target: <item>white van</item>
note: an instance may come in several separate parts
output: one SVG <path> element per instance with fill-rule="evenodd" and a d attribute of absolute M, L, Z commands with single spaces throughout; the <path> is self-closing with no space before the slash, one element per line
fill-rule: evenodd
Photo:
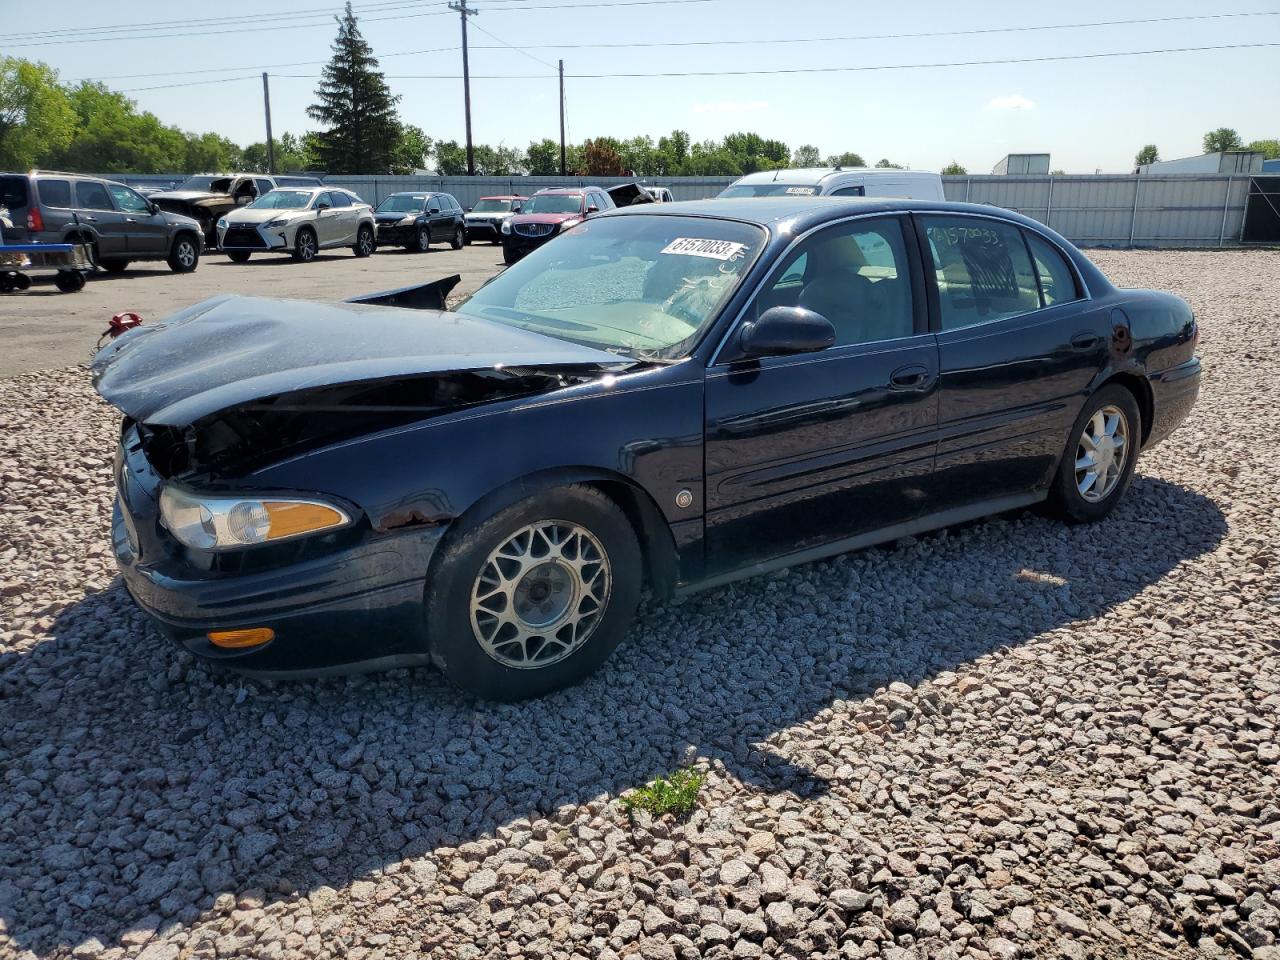
<path fill-rule="evenodd" d="M 722 198 L 781 196 L 814 196 L 885 197 L 932 200 L 945 200 L 941 177 L 938 173 L 882 168 L 847 168 L 835 167 L 774 170 L 749 174 L 737 180 L 718 195 Z"/>

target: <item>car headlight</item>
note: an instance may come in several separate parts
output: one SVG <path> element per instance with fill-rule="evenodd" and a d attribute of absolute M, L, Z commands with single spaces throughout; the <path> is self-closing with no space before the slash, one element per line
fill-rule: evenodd
<path fill-rule="evenodd" d="M 286 226 L 289 222 L 289 218 L 279 218 L 265 223 L 265 229 L 271 229 Z"/>
<path fill-rule="evenodd" d="M 225 229 L 228 225 L 228 220 L 224 217 L 218 219 L 216 225 L 217 229 Z"/>
<path fill-rule="evenodd" d="M 562 232 L 572 228 L 582 222 L 582 218 L 577 218 L 564 221 L 560 224 L 559 229 Z"/>
<path fill-rule="evenodd" d="M 207 496 L 194 494 L 172 485 L 166 485 L 161 492 L 159 502 L 162 523 L 179 542 L 194 549 L 218 551 L 281 541 L 343 527 L 351 523 L 350 516 L 334 505 L 320 501 L 287 497 L 263 497 Z"/>
<path fill-rule="evenodd" d="M 505 235 L 511 234 L 512 230 L 512 226 L 510 220 L 504 220 L 501 225 L 500 232 Z"/>

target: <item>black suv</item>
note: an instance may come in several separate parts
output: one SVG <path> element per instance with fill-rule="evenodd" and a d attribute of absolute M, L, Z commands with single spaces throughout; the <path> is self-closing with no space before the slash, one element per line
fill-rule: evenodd
<path fill-rule="evenodd" d="M 160 210 L 156 204 L 124 184 L 93 177 L 46 171 L 34 171 L 24 174 L 0 173 L 0 207 L 7 208 L 14 228 L 4 231 L 9 242 L 54 243 L 79 242 L 90 244 L 95 263 L 109 273 L 121 273 L 132 260 L 165 260 L 174 272 L 195 271 L 204 247 L 200 225 L 190 218 Z"/>
<path fill-rule="evenodd" d="M 374 211 L 378 245 L 397 245 L 420 252 L 425 252 L 432 241 L 447 241 L 455 249 L 460 249 L 466 241 L 464 211 L 451 194 L 423 191 L 409 191 L 391 194 L 380 202 Z"/>

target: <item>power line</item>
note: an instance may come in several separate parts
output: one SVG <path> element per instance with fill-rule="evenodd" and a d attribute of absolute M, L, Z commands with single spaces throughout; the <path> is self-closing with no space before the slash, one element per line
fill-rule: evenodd
<path fill-rule="evenodd" d="M 534 55 L 519 47 L 513 46 L 477 24 L 473 24 L 474 28 L 492 39 L 497 40 L 501 47 L 493 47 L 492 45 L 484 47 L 476 46 L 476 49 L 499 49 L 504 48 L 509 49 L 521 54 L 526 57 L 553 70 L 558 68 L 554 65 Z"/>
<path fill-rule="evenodd" d="M 149 79 L 157 77 L 184 76 L 198 74 L 236 72 L 243 70 L 272 70 L 291 67 L 321 65 L 330 62 L 327 59 L 286 63 L 235 66 L 231 67 L 205 68 L 194 70 L 181 70 L 139 74 L 100 76 L 89 78 L 79 78 L 93 81 L 135 79 Z M 406 51 L 400 51 L 382 54 L 376 58 L 380 61 L 389 57 L 427 54 L 458 51 L 459 47 L 448 47 Z"/>

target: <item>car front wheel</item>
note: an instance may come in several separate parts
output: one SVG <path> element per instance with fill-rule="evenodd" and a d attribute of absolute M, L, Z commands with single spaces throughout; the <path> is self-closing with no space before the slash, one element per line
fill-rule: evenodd
<path fill-rule="evenodd" d="M 1065 519 L 1071 522 L 1090 522 L 1102 519 L 1111 513 L 1129 486 L 1135 468 L 1142 435 L 1141 414 L 1133 394 L 1123 386 L 1110 384 L 1097 391 L 1085 405 L 1073 426 L 1054 484 L 1051 500 Z"/>
<path fill-rule="evenodd" d="M 485 699 L 510 702 L 537 696 L 577 683 L 596 670 L 625 637 L 638 601 L 642 571 L 637 538 L 625 514 L 596 488 L 576 485 L 552 490 L 506 508 L 486 518 L 466 523 L 447 541 L 436 563 L 427 589 L 426 618 L 432 657 L 454 684 Z"/>
<path fill-rule="evenodd" d="M 200 254 L 196 241 L 191 235 L 181 234 L 174 240 L 168 260 L 168 265 L 172 271 L 181 273 L 192 272 L 197 268 Z"/>
<path fill-rule="evenodd" d="M 318 245 L 315 233 L 310 228 L 304 227 L 298 230 L 295 239 L 295 246 L 293 252 L 293 258 L 301 262 L 310 262 L 316 258 L 318 251 Z"/>
<path fill-rule="evenodd" d="M 246 263 L 250 258 L 252 252 L 243 250 L 232 250 L 226 252 L 230 261 L 236 263 Z"/>
<path fill-rule="evenodd" d="M 417 228 L 413 249 L 417 252 L 424 253 L 429 250 L 431 240 L 429 226 L 422 225 Z"/>

